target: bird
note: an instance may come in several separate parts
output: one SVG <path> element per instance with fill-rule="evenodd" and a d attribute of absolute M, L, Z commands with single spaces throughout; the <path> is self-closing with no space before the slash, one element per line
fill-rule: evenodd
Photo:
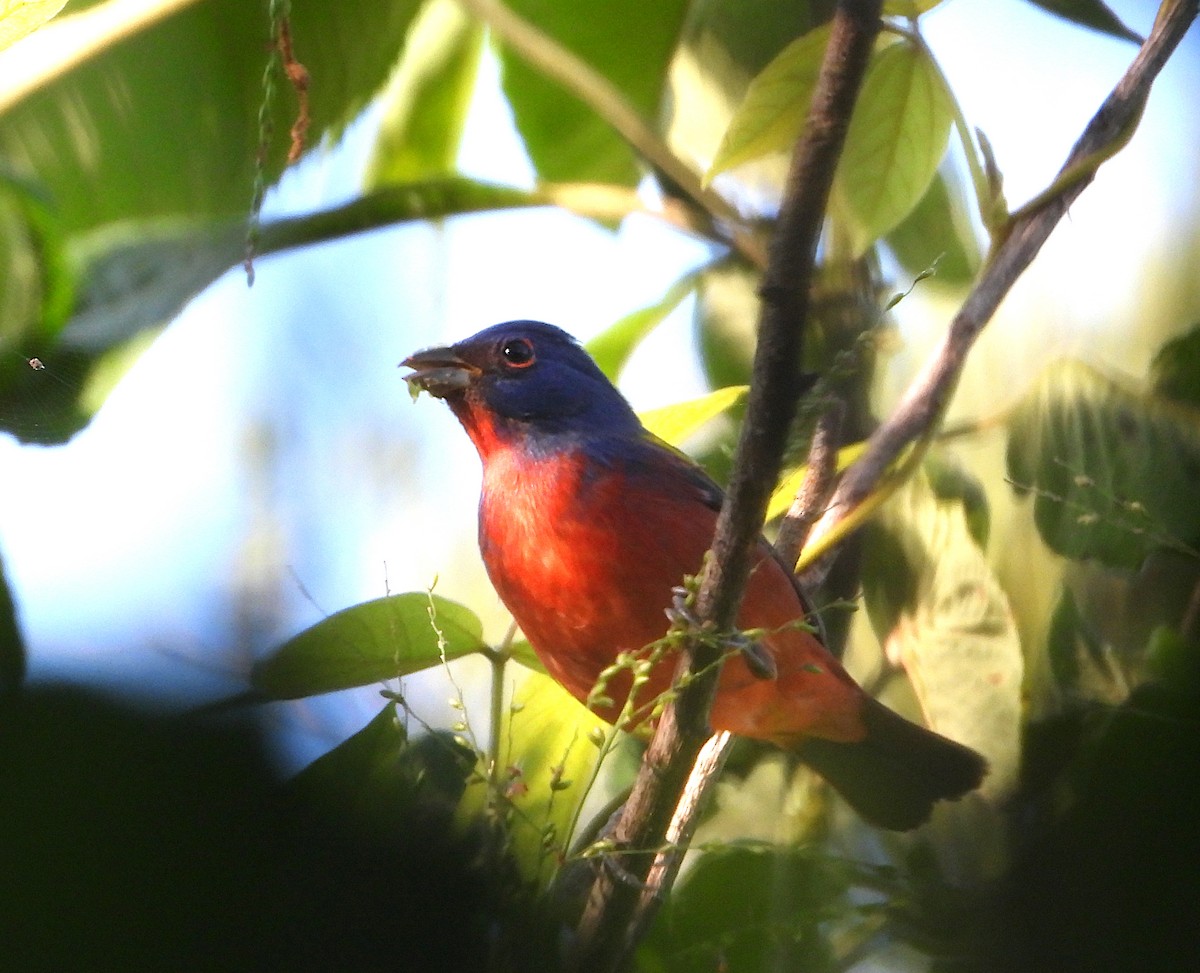
<path fill-rule="evenodd" d="M 402 361 L 411 387 L 445 401 L 478 452 L 482 467 L 477 541 L 490 581 L 552 678 L 611 723 L 617 718 L 630 691 L 631 672 L 615 663 L 664 643 L 685 577 L 698 574 L 711 544 L 724 493 L 699 465 L 646 430 L 631 406 L 572 335 L 552 324 L 523 320 L 498 324 L 449 346 L 421 350 Z M 727 653 L 710 715 L 710 727 L 775 745 L 795 754 L 833 786 L 864 820 L 881 828 L 907 832 L 928 820 L 936 801 L 957 799 L 979 786 L 987 770 L 979 753 L 900 716 L 860 688 L 805 620 L 811 612 L 792 573 L 763 538 L 756 547 L 737 625 L 757 632 L 757 651 Z M 677 660 L 665 656 L 654 663 L 635 701 L 650 700 L 668 690 Z"/>

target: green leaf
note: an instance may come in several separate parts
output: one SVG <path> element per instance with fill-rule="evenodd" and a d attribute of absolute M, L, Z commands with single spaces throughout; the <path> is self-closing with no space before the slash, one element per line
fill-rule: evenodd
<path fill-rule="evenodd" d="M 741 402 L 748 392 L 748 386 L 735 386 L 720 389 L 697 398 L 641 413 L 640 417 L 643 423 L 652 434 L 677 447 L 707 422 Z"/>
<path fill-rule="evenodd" d="M 744 163 L 775 152 L 787 151 L 791 148 L 804 124 L 830 33 L 829 26 L 821 26 L 794 41 L 782 50 L 752 81 L 741 105 L 732 118 L 706 175 L 707 179 Z"/>
<path fill-rule="evenodd" d="M 546 674 L 545 667 L 528 641 L 519 640 L 512 643 L 509 647 L 509 653 L 512 659 L 526 668 L 541 674 Z"/>
<path fill-rule="evenodd" d="M 1100 636 L 1086 621 L 1071 590 L 1065 587 L 1052 615 L 1047 636 L 1047 654 L 1057 687 L 1065 698 L 1074 700 L 1087 699 L 1119 704 L 1127 697 L 1129 686 L 1123 672 L 1106 657 L 1106 647 Z"/>
<path fill-rule="evenodd" d="M 245 214 L 249 208 L 257 159 L 264 70 L 270 53 L 270 24 L 265 6 L 237 0 L 202 0 L 155 21 L 136 8 L 103 4 L 58 19 L 28 40 L 42 52 L 33 79 L 24 65 L 0 61 L 0 154 L 16 172 L 37 178 L 51 193 L 67 232 L 137 217 Z M 337 132 L 353 118 L 384 81 L 419 3 L 415 0 L 381 4 L 370 0 L 291 0 L 291 31 L 295 52 L 311 76 L 309 145 Z M 267 181 L 278 178 L 288 147 L 288 132 L 297 114 L 296 94 L 279 78 L 268 120 L 275 134 L 268 157 Z M 130 22 L 142 28 L 121 37 Z M 99 52 L 77 63 L 98 42 Z"/>
<path fill-rule="evenodd" d="M 14 175 L 0 161 L 0 383 L 6 370 L 12 368 L 14 356 L 33 357 L 41 354 L 66 320 L 72 299 L 73 281 L 66 257 L 63 230 L 52 203 L 36 181 Z"/>
<path fill-rule="evenodd" d="M 921 201 L 945 153 L 954 113 L 953 104 L 934 62 L 910 43 L 898 42 L 884 48 L 872 59 L 850 125 L 834 185 L 837 212 L 845 221 L 853 254 L 860 255 L 879 238 L 895 227 Z"/>
<path fill-rule="evenodd" d="M 1200 698 L 1200 642 L 1193 633 L 1191 639 L 1187 638 L 1174 629 L 1167 626 L 1159 626 L 1153 630 L 1147 645 L 1146 656 L 1147 668 L 1153 677 L 1176 692 L 1194 699 Z"/>
<path fill-rule="evenodd" d="M 162 220 L 110 225 L 77 239 L 76 260 L 82 266 L 79 295 L 74 316 L 62 335 L 66 347 L 96 352 L 130 339 L 143 330 L 165 324 L 197 294 L 244 258 L 245 226 L 241 220 L 196 221 Z M 541 205 L 539 196 L 519 190 L 452 177 L 384 187 L 336 208 L 263 225 L 259 233 L 258 254 L 263 256 L 383 226 L 473 212 Z"/>
<path fill-rule="evenodd" d="M 23 681 L 26 665 L 26 654 L 22 636 L 17 621 L 16 607 L 7 582 L 2 560 L 0 560 L 0 698 L 16 691 Z"/>
<path fill-rule="evenodd" d="M 661 914 L 639 953 L 641 968 L 683 973 L 699 970 L 800 970 L 827 971 L 839 968 L 821 925 L 850 918 L 848 868 L 808 848 L 763 848 L 732 845 L 703 853 L 682 877 L 674 894 L 665 901 Z"/>
<path fill-rule="evenodd" d="M 1196 325 L 1188 332 L 1165 343 L 1156 354 L 1151 366 L 1151 376 L 1154 393 L 1184 405 L 1200 408 L 1200 325 Z"/>
<path fill-rule="evenodd" d="M 67 0 L 0 0 L 0 51 L 37 29 L 55 17 L 65 4 Z"/>
<path fill-rule="evenodd" d="M 885 0 L 883 7 L 883 16 L 900 17 L 908 19 L 913 19 L 926 12 L 931 10 L 940 4 L 943 0 Z"/>
<path fill-rule="evenodd" d="M 273 699 L 292 699 L 370 684 L 409 674 L 485 649 L 480 621 L 469 609 L 440 597 L 417 592 L 380 598 L 340 611 L 286 641 L 252 668 L 251 683 L 255 689 Z"/>
<path fill-rule="evenodd" d="M 395 702 L 389 702 L 366 726 L 309 765 L 288 783 L 288 792 L 303 797 L 305 804 L 326 804 L 348 824 L 391 835 L 401 823 L 414 821 L 414 815 L 439 812 L 448 821 L 462 795 L 475 763 L 474 754 L 455 742 L 450 733 L 434 732 L 410 741 Z"/>
<path fill-rule="evenodd" d="M 600 754 L 588 736 L 606 733 L 609 727 L 546 675 L 531 674 L 518 685 L 504 719 L 501 739 L 505 742 L 499 759 L 504 770 L 505 795 L 515 811 L 510 817 L 510 847 L 524 877 L 543 886 L 552 878 L 571 840 L 569 829 Z M 484 812 L 487 796 L 482 785 L 468 789 L 459 813 L 469 820 Z"/>
<path fill-rule="evenodd" d="M 935 498 L 942 502 L 956 502 L 961 504 L 966 525 L 971 537 L 981 550 L 986 551 L 990 527 L 990 511 L 986 494 L 981 483 L 960 464 L 947 454 L 934 452 L 929 455 L 924 464 L 924 471 Z"/>
<path fill-rule="evenodd" d="M 1143 38 L 1126 26 L 1114 12 L 1101 0 L 1029 0 L 1036 6 L 1050 14 L 1080 25 L 1139 45 L 1143 42 Z"/>
<path fill-rule="evenodd" d="M 626 315 L 588 342 L 585 347 L 606 376 L 615 381 L 639 343 L 690 295 L 695 291 L 698 273 L 693 271 L 672 284 L 662 299 L 655 303 Z"/>
<path fill-rule="evenodd" d="M 1095 558 L 1110 566 L 1134 568 L 1158 546 L 1191 551 L 1200 540 L 1200 506 L 1195 502 L 1200 475 L 1200 412 L 1123 386 L 1080 361 L 1064 360 L 1047 368 L 1010 418 L 1007 457 L 1008 475 L 1018 488 L 1034 490 L 1034 519 L 1044 541 L 1059 554 L 1072 559 Z"/>
<path fill-rule="evenodd" d="M 433 0 L 426 4 L 410 30 L 401 61 L 383 96 L 383 119 L 367 168 L 364 184 L 368 189 L 391 183 L 413 182 L 453 172 L 482 53 L 483 29 L 450 0 Z"/>
<path fill-rule="evenodd" d="M 513 0 L 506 5 L 566 47 L 607 78 L 646 120 L 657 118 L 667 73 L 689 6 L 685 0 L 662 0 L 653 4 L 637 0 Z M 540 180 L 552 182 L 603 182 L 633 185 L 640 179 L 641 169 L 631 149 L 601 117 L 502 45 L 500 53 L 504 90 L 513 111 L 515 121 Z"/>
<path fill-rule="evenodd" d="M 695 317 L 702 362 L 709 385 L 716 388 L 750 383 L 760 305 L 757 290 L 760 275 L 742 263 L 727 261 L 709 268 L 701 275 L 695 309 Z"/>
<path fill-rule="evenodd" d="M 886 243 L 906 271 L 915 276 L 924 272 L 936 262 L 936 269 L 932 281 L 953 285 L 963 285 L 973 280 L 982 262 L 982 256 L 963 199 L 961 187 L 950 169 L 943 167 L 935 176 L 925 193 L 910 213 L 886 235 Z"/>
<path fill-rule="evenodd" d="M 11 351 L 0 363 L 0 403 L 7 427 L 25 438 L 45 442 L 62 441 L 86 422 L 90 411 L 78 399 L 99 354 L 147 327 L 158 325 L 211 278 L 240 259 L 240 246 L 224 220 L 244 220 L 249 210 L 259 152 L 259 120 L 270 28 L 266 7 L 234 0 L 198 0 L 163 11 L 147 4 L 96 4 L 63 16 L 0 56 L 0 350 Z M 295 51 L 310 75 L 310 141 L 334 134 L 353 117 L 383 81 L 418 2 L 292 0 L 291 32 Z M 268 182 L 279 175 L 297 105 L 295 93 L 280 78 L 267 123 L 277 134 L 265 161 Z M 87 324 L 71 329 L 79 344 L 55 349 L 50 342 L 64 323 L 77 292 L 67 253 L 80 256 L 84 291 L 79 302 Z M 203 227 L 198 237 L 163 235 L 160 223 Z M 135 223 L 154 225 L 149 241 L 121 236 Z M 101 227 L 118 251 L 109 255 L 96 246 Z M 43 361 L 45 369 L 33 375 L 20 359 Z"/>
<path fill-rule="evenodd" d="M 863 572 L 864 593 L 872 622 L 889 659 L 904 670 L 930 727 L 983 753 L 991 766 L 983 787 L 985 795 L 1002 796 L 1015 784 L 1019 767 L 1022 706 L 1023 657 L 1020 636 L 1009 602 L 970 529 L 967 509 L 960 499 L 938 496 L 923 472 L 886 504 L 878 521 L 887 543 L 875 538 Z"/>

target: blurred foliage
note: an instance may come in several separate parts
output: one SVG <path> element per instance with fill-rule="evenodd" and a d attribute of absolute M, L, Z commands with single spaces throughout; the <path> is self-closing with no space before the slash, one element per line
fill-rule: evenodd
<path fill-rule="evenodd" d="M 981 749 L 993 766 L 986 786 L 911 836 L 881 836 L 854 819 L 821 782 L 780 755 L 740 745 L 681 880 L 637 958 L 642 970 L 924 968 L 946 971 L 1184 969 L 1200 966 L 1194 813 L 1200 776 L 1200 336 L 1193 307 L 1175 321 L 1128 321 L 1131 335 L 1171 334 L 1141 382 L 1094 360 L 1062 360 L 1008 395 L 1015 407 L 946 432 L 842 556 L 814 603 L 863 606 L 861 614 L 826 610 L 834 645 L 888 702 Z M 607 375 L 615 375 L 670 314 L 689 310 L 710 394 L 644 416 L 648 428 L 679 447 L 700 441 L 706 467 L 724 477 L 752 362 L 760 269 L 732 250 L 726 227 L 621 140 L 604 99 L 551 82 L 449 2 L 261 4 L 195 0 L 122 24 L 110 5 L 74 0 L 57 19 L 0 54 L 0 423 L 18 436 L 58 443 L 85 425 L 118 374 L 195 293 L 244 259 L 395 223 L 562 202 L 583 183 L 604 226 L 661 198 L 673 224 L 708 241 L 712 258 L 588 343 Z M 257 729 L 131 709 L 72 690 L 19 688 L 25 662 L 15 607 L 0 574 L 0 827 L 12 849 L 0 904 L 6 961 L 21 969 L 553 969 L 579 890 L 606 851 L 601 827 L 633 773 L 639 742 L 605 726 L 546 678 L 525 641 L 489 643 L 474 609 L 417 591 L 349 607 L 288 640 L 253 667 L 252 690 L 277 701 L 381 683 L 385 700 L 371 722 L 288 782 L 276 781 Z M 962 113 L 921 33 L 921 15 L 937 3 L 894 0 L 850 133 L 818 266 L 804 367 L 819 378 L 801 409 L 788 469 L 800 471 L 813 422 L 831 396 L 845 404 L 840 465 L 852 462 L 879 421 L 879 367 L 895 344 L 887 297 L 929 285 L 956 302 L 983 265 L 999 182 L 979 177 L 992 153 L 959 122 Z M 741 229 L 765 239 L 826 41 L 832 4 L 821 0 L 709 0 L 664 3 L 515 1 L 547 57 L 569 51 L 596 70 L 672 151 L 753 218 Z M 377 97 L 380 121 L 361 195 L 339 208 L 254 227 L 253 199 L 283 172 L 295 122 L 308 126 L 304 151 L 333 138 Z M 540 183 L 532 190 L 473 182 L 456 165 L 486 45 L 497 47 L 505 98 Z M 489 713 L 470 712 L 455 682 L 455 725 L 434 731 L 408 707 L 401 677 L 473 655 L 490 663 Z M 1138 38 L 1099 0 L 1037 3 L 1055 16 L 1130 42 Z M 0 45 L 38 23 L 16 20 L 0 5 Z M 309 82 L 283 73 L 282 27 Z M 771 506 L 781 513 L 799 479 L 795 471 Z M 46 20 L 56 3 L 20 11 Z"/>

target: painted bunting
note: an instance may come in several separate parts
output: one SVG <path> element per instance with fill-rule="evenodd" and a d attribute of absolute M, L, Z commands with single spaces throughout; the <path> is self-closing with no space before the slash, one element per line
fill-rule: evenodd
<path fill-rule="evenodd" d="M 452 346 L 421 351 L 404 360 L 410 383 L 446 401 L 477 449 L 484 468 L 478 527 L 479 547 L 492 584 L 553 678 L 584 702 L 620 652 L 640 652 L 666 635 L 676 590 L 685 576 L 698 574 L 713 537 L 723 492 L 698 465 L 647 432 L 627 402 L 572 336 L 549 324 L 520 320 L 488 328 Z M 723 665 L 710 725 L 790 749 L 831 783 L 865 819 L 882 827 L 906 831 L 926 821 L 936 800 L 958 798 L 980 784 L 986 764 L 976 752 L 902 718 L 862 690 L 808 627 L 796 625 L 808 612 L 794 578 L 764 539 L 758 547 L 738 620 L 740 628 L 765 630 L 758 644 L 770 657 L 755 663 L 754 653 L 731 652 Z M 606 680 L 597 713 L 612 721 L 629 693 L 630 673 L 624 670 Z M 668 688 L 677 659 L 660 660 L 635 701 L 650 700 Z"/>

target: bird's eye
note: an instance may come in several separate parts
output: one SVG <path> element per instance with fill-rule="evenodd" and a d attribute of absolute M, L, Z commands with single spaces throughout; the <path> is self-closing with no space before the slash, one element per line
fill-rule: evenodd
<path fill-rule="evenodd" d="M 499 349 L 501 356 L 508 365 L 515 368 L 524 368 L 533 364 L 535 360 L 533 345 L 528 339 L 519 338 L 508 338 L 501 342 Z"/>

